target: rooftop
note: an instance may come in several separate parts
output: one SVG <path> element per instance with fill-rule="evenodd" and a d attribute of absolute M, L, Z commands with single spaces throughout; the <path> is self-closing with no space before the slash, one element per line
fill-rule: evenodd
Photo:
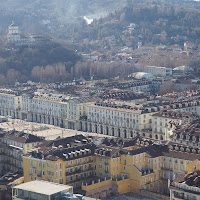
<path fill-rule="evenodd" d="M 24 183 L 14 187 L 14 189 L 19 189 L 28 191 L 42 194 L 49 195 L 50 195 L 72 188 L 72 186 L 57 184 L 50 182 L 45 181 L 41 181 L 35 180 L 30 182 Z"/>

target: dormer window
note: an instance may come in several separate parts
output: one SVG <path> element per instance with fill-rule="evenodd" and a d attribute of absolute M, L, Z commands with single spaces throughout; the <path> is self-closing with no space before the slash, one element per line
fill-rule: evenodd
<path fill-rule="evenodd" d="M 177 146 L 175 146 L 175 150 L 179 150 L 179 147 Z"/>
<path fill-rule="evenodd" d="M 182 147 L 179 149 L 182 151 L 184 151 L 184 148 Z"/>
<path fill-rule="evenodd" d="M 196 153 L 196 151 L 193 147 L 192 152 L 195 153 Z"/>
<path fill-rule="evenodd" d="M 190 149 L 188 148 L 185 149 L 187 150 L 185 151 L 190 152 Z"/>
<path fill-rule="evenodd" d="M 186 140 L 189 140 L 190 138 L 190 136 L 188 135 L 186 135 Z"/>
<path fill-rule="evenodd" d="M 173 146 L 171 145 L 169 146 L 170 150 L 173 150 Z"/>

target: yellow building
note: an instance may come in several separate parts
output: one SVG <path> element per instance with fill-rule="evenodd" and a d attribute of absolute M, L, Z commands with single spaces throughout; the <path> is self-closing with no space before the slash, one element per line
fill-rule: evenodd
<path fill-rule="evenodd" d="M 27 182 L 33 180 L 43 180 L 52 182 L 57 183 L 71 185 L 75 188 L 80 188 L 82 184 L 84 184 L 87 182 L 91 182 L 91 178 L 93 177 L 93 170 L 94 172 L 93 163 L 93 158 L 95 146 L 94 144 L 85 144 L 88 142 L 84 137 L 74 136 L 74 137 L 57 140 L 49 143 L 45 147 L 44 145 L 37 150 L 23 156 L 24 179 L 26 183 Z"/>
<path fill-rule="evenodd" d="M 162 144 L 155 143 L 154 140 L 147 140 L 140 137 L 132 139 L 104 139 L 100 144 L 96 145 L 92 143 L 92 138 L 89 139 L 79 135 L 70 138 L 65 138 L 53 141 L 49 144 L 38 149 L 38 152 L 33 152 L 23 157 L 24 165 L 24 176 L 25 182 L 36 179 L 72 185 L 77 189 L 82 189 L 83 194 L 95 198 L 101 198 L 119 193 L 151 191 L 152 192 L 164 194 L 169 194 L 168 185 L 168 180 L 173 180 L 180 174 L 184 175 L 193 170 L 200 168 L 199 155 L 199 150 L 174 143 Z"/>
<path fill-rule="evenodd" d="M 131 191 L 136 192 L 149 191 L 164 194 L 169 194 L 168 185 L 168 180 L 174 180 L 177 176 L 181 174 L 183 175 L 187 174 L 189 170 L 199 169 L 200 165 L 198 151 L 193 149 L 176 144 L 170 143 L 168 145 L 160 144 L 153 144 L 152 141 L 142 140 L 144 139 L 138 139 L 134 147 L 132 146 L 123 148 L 123 146 L 117 148 L 106 146 L 102 147 L 104 150 L 100 152 L 99 147 L 95 150 L 101 154 L 98 153 L 98 158 L 96 162 L 100 169 L 97 168 L 94 173 L 98 176 L 102 178 L 101 184 L 98 182 L 92 185 L 82 186 L 82 188 L 89 195 L 96 198 L 102 197 L 101 191 L 105 190 L 105 184 L 109 189 L 108 185 L 117 185 L 117 189 L 114 193 L 123 193 Z M 107 174 L 102 172 L 104 168 L 103 163 L 105 163 L 106 169 L 113 169 L 112 163 L 113 159 L 119 161 L 115 163 L 119 165 L 118 170 L 114 174 L 112 170 Z M 104 151 L 108 151 L 112 149 L 120 149 L 120 151 L 116 151 L 116 153 L 112 153 L 113 157 L 107 158 L 104 156 Z M 126 184 L 120 183 L 121 180 L 126 180 Z M 99 185 L 98 190 L 95 187 L 96 184 Z M 112 180 L 109 184 L 107 178 L 111 178 L 108 180 Z M 102 181 L 105 176 L 106 180 Z M 117 173 L 119 175 L 115 178 Z M 96 153 L 94 157 L 97 157 Z M 106 167 L 106 162 L 108 163 Z"/>

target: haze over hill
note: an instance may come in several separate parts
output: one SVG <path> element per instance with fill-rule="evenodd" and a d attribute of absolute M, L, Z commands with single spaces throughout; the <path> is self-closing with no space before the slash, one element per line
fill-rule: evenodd
<path fill-rule="evenodd" d="M 17 1 L 13 0 L 9 0 L 5 2 L 4 0 L 0 0 L 0 24 L 1 22 L 0 28 L 6 28 L 14 19 L 17 24 L 21 25 L 26 32 L 30 31 L 32 32 L 40 30 L 39 24 L 52 26 L 56 24 L 57 25 L 62 26 L 66 24 L 73 23 L 75 22 L 84 16 L 91 18 L 97 18 L 102 17 L 115 10 L 120 9 L 126 5 L 126 0 L 116 0 L 118 1 L 110 0 L 105 1 L 107 2 L 95 0 L 58 0 L 60 1 L 52 0 L 19 0 Z"/>

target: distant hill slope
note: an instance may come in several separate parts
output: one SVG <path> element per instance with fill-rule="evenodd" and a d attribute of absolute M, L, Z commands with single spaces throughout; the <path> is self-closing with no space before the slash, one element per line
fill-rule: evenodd
<path fill-rule="evenodd" d="M 78 61 L 82 58 L 72 50 L 66 48 L 58 43 L 51 42 L 43 46 L 27 47 L 21 47 L 17 49 L 10 49 L 0 48 L 0 83 L 2 78 L 1 76 L 5 76 L 10 85 L 16 81 L 26 81 L 30 79 L 34 79 L 39 80 L 38 76 L 46 76 L 46 78 L 41 78 L 42 81 L 47 82 L 56 81 L 60 81 L 64 80 L 71 69 L 76 63 Z"/>
<path fill-rule="evenodd" d="M 0 28 L 6 28 L 13 19 L 16 23 L 20 25 L 27 31 L 39 31 L 41 27 L 36 28 L 35 26 L 41 23 L 42 20 L 51 20 L 52 23 L 67 24 L 73 22 L 78 18 L 84 16 L 89 16 L 93 18 L 97 18 L 102 17 L 115 10 L 120 9 L 126 5 L 126 0 L 66 0 L 9 0 L 0 0 Z M 34 28 L 27 27 L 29 26 L 34 26 Z"/>

